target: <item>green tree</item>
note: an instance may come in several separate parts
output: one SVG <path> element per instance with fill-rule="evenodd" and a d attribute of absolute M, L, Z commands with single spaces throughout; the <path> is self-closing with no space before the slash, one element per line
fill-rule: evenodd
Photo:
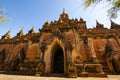
<path fill-rule="evenodd" d="M 7 22 L 9 20 L 5 13 L 5 9 L 1 8 L 0 9 L 0 22 Z"/>
<path fill-rule="evenodd" d="M 99 4 L 100 2 L 107 3 L 108 3 L 108 7 L 110 7 L 108 10 L 108 15 L 112 18 L 117 18 L 117 17 L 120 13 L 120 0 L 83 0 L 84 4 L 85 4 L 85 8 L 86 8 L 94 4 Z"/>

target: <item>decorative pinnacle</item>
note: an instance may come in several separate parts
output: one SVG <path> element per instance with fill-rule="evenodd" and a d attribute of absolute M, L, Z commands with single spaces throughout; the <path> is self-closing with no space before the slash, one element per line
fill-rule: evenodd
<path fill-rule="evenodd" d="M 22 27 L 21 31 L 24 31 L 24 27 Z"/>
<path fill-rule="evenodd" d="M 33 30 L 34 28 L 34 24 L 32 28 Z"/>
<path fill-rule="evenodd" d="M 64 7 L 63 9 L 63 13 L 67 14 L 65 13 L 67 13 Z"/>
<path fill-rule="evenodd" d="M 101 24 L 100 24 L 96 19 L 96 26 L 99 25 L 103 25 Z"/>
<path fill-rule="evenodd" d="M 22 27 L 21 32 L 24 32 L 24 29 Z"/>
<path fill-rule="evenodd" d="M 80 21 L 84 21 L 83 18 L 80 17 Z"/>
<path fill-rule="evenodd" d="M 6 35 L 10 35 L 11 31 L 11 27 L 8 32 L 7 31 Z"/>
<path fill-rule="evenodd" d="M 100 24 L 96 19 L 96 25 L 99 25 Z"/>
<path fill-rule="evenodd" d="M 111 20 L 111 26 L 117 25 L 119 24 L 117 24 Z"/>
<path fill-rule="evenodd" d="M 8 32 L 5 34 L 10 35 L 11 31 L 11 27 Z"/>

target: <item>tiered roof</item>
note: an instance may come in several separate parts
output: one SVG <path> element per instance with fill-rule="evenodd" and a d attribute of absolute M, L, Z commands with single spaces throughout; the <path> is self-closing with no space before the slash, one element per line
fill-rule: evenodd
<path fill-rule="evenodd" d="M 111 20 L 111 29 L 108 29 L 104 28 L 103 24 L 100 24 L 97 20 L 96 23 L 96 28 L 91 29 L 87 29 L 86 25 L 86 21 L 84 21 L 81 17 L 78 21 L 78 19 L 69 19 L 69 17 L 66 11 L 65 12 L 65 8 L 60 16 L 58 21 L 50 22 L 52 23 L 46 22 L 45 23 L 42 28 L 43 29 L 38 30 L 41 32 L 52 32 L 53 30 L 68 31 L 70 29 L 75 29 L 80 35 L 86 33 L 84 32 L 89 33 L 96 34 L 97 36 L 97 33 L 100 34 L 98 33 L 102 34 L 100 33 L 109 34 L 112 32 L 113 33 L 118 33 L 116 34 L 120 33 L 119 30 L 120 32 L 119 28 L 120 30 L 120 25 L 119 25 L 115 23 Z M 26 41 L 31 40 L 35 41 L 35 38 L 37 42 L 39 39 L 40 33 L 35 33 L 34 29 L 34 25 L 31 30 L 28 31 L 28 34 L 24 35 L 24 29 L 21 29 L 20 32 L 18 32 L 16 36 L 12 38 L 10 38 L 10 34 L 11 30 L 10 30 L 4 35 L 2 37 L 0 41 L 1 42 L 13 42 L 18 41 L 18 42 L 22 41 Z M 117 31 L 112 30 L 114 29 Z"/>

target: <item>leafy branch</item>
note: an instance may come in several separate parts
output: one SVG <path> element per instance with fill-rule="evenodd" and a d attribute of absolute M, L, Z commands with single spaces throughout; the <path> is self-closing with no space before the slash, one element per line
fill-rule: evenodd
<path fill-rule="evenodd" d="M 5 13 L 5 9 L 1 8 L 0 9 L 0 22 L 5 22 L 9 21 L 9 20 Z"/>
<path fill-rule="evenodd" d="M 111 6 L 108 10 L 108 15 L 112 18 L 117 18 L 119 14 L 120 10 L 120 0 L 83 0 L 85 7 L 86 8 L 94 4 L 99 4 L 101 2 L 108 3 L 110 5 L 107 7 Z"/>

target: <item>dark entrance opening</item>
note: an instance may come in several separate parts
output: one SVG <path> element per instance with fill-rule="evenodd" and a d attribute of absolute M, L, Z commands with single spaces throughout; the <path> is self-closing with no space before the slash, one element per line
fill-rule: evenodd
<path fill-rule="evenodd" d="M 12 63 L 12 71 L 17 71 L 20 63 L 21 65 L 23 63 L 26 56 L 24 49 L 22 48 L 18 55 L 19 56 L 16 56 Z"/>
<path fill-rule="evenodd" d="M 53 68 L 53 73 L 64 73 L 64 58 L 63 51 L 59 46 L 55 51 L 54 55 Z"/>

